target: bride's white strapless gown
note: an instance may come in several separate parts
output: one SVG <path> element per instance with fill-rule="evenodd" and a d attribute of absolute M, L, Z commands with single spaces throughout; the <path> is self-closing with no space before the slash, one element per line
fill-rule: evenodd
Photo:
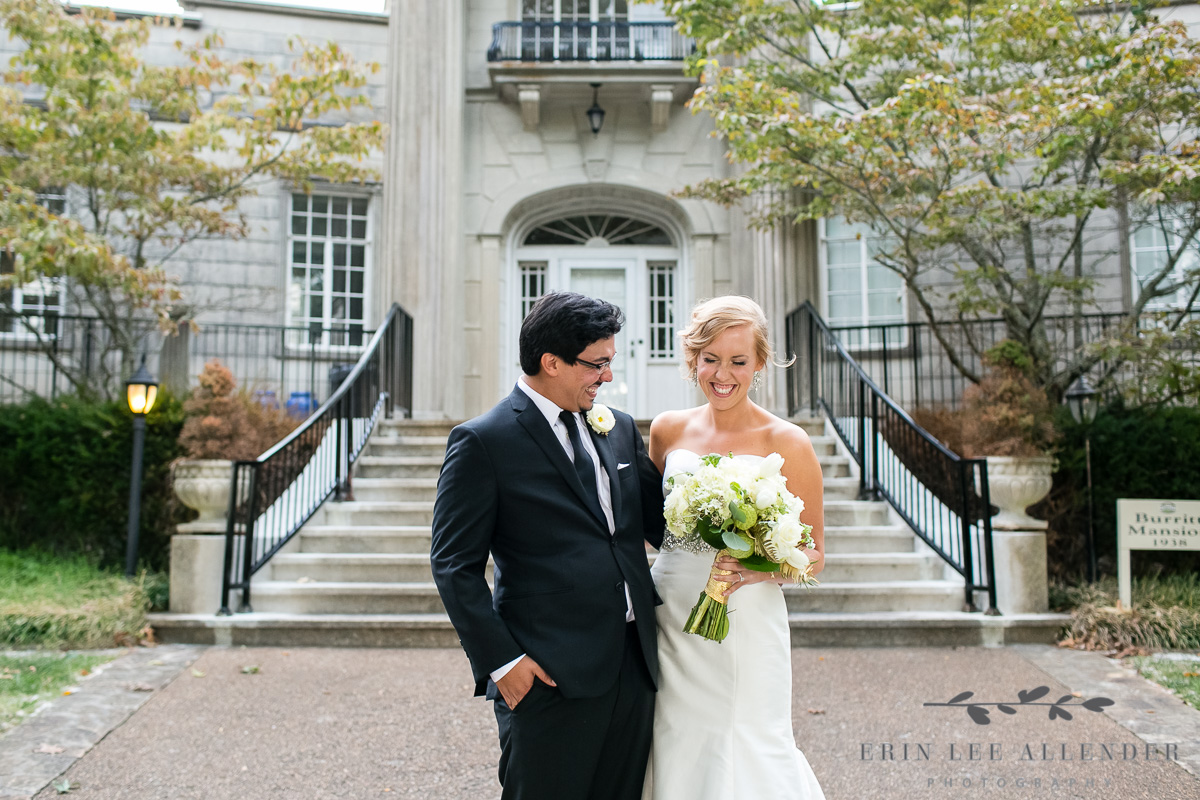
<path fill-rule="evenodd" d="M 823 800 L 823 792 L 805 756 L 795 745 L 791 720 L 792 698 L 790 630 L 784 596 L 779 586 L 769 581 L 738 589 L 729 599 L 730 632 L 720 644 L 682 630 L 707 581 L 716 551 L 700 540 L 679 540 L 669 533 L 651 571 L 655 585 L 664 602 L 657 610 L 659 673 L 651 756 L 642 800 L 727 800 L 738 797 L 759 800 Z M 664 480 L 679 472 L 690 472 L 699 466 L 700 455 L 678 448 L 667 455 Z M 750 454 L 736 458 L 761 459 Z"/>

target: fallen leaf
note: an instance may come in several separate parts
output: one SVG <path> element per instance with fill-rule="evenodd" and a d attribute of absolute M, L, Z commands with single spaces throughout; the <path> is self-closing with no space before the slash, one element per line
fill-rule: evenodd
<path fill-rule="evenodd" d="M 73 789 L 78 788 L 79 784 L 73 784 L 68 778 L 64 778 L 51 784 L 57 790 L 59 794 L 64 794 L 68 793 Z"/>
<path fill-rule="evenodd" d="M 85 668 L 80 671 L 80 676 L 85 676 L 90 674 L 90 670 L 89 670 Z"/>
<path fill-rule="evenodd" d="M 161 660 L 157 659 L 152 661 L 147 665 L 151 666 L 164 666 L 165 662 Z"/>
<path fill-rule="evenodd" d="M 73 690 L 64 690 L 62 693 L 63 696 L 67 696 L 73 694 Z"/>
<path fill-rule="evenodd" d="M 260 671 L 260 667 L 257 665 L 250 665 L 241 667 L 241 674 L 258 674 Z"/>
<path fill-rule="evenodd" d="M 295 582 L 305 584 L 314 582 L 314 580 L 307 576 L 303 576 L 299 578 Z"/>
<path fill-rule="evenodd" d="M 1071 692 L 1071 696 L 1075 697 L 1077 698 L 1082 697 L 1082 693 L 1077 691 L 1075 692 Z"/>
<path fill-rule="evenodd" d="M 145 683 L 137 683 L 135 684 L 130 684 L 128 687 L 130 691 L 139 692 L 151 692 L 155 691 L 155 687 Z"/>
<path fill-rule="evenodd" d="M 193 677 L 200 678 L 205 677 L 205 673 L 202 671 L 196 669 L 192 669 L 191 673 L 192 673 Z"/>
<path fill-rule="evenodd" d="M 36 666 L 32 665 L 29 665 L 28 670 L 31 672 L 36 672 L 37 670 Z"/>
<path fill-rule="evenodd" d="M 0 680 L 15 680 L 15 676 L 11 674 L 6 673 L 4 674 L 0 674 Z"/>
<path fill-rule="evenodd" d="M 1200 677 L 1200 673 L 1194 672 L 1185 672 L 1181 675 L 1184 677 Z"/>
<path fill-rule="evenodd" d="M 816 715 L 825 714 L 825 710 L 822 709 L 808 708 L 807 711 L 810 714 Z"/>
<path fill-rule="evenodd" d="M 42 743 L 39 747 L 33 750 L 34 753 L 41 754 L 47 754 L 56 755 L 64 752 L 64 748 L 53 745 Z"/>

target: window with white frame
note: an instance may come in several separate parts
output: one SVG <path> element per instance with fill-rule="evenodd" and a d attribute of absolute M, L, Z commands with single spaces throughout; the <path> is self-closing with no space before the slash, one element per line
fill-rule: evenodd
<path fill-rule="evenodd" d="M 38 276 L 34 280 L 0 290 L 0 335 L 16 336 L 55 333 L 57 317 L 64 311 L 65 278 Z M 55 216 L 63 216 L 66 212 L 66 200 L 65 189 L 51 188 L 38 193 L 37 202 Z M 12 274 L 15 269 L 9 253 L 2 253 L 0 257 L 0 274 Z"/>
<path fill-rule="evenodd" d="M 669 360 L 675 358 L 675 295 L 676 261 L 652 261 L 647 264 L 649 279 L 648 299 L 649 303 L 649 348 L 648 355 L 650 360 Z"/>
<path fill-rule="evenodd" d="M 371 234 L 368 198 L 327 194 L 294 193 L 292 197 L 289 244 L 290 270 L 288 326 L 307 328 L 296 343 L 330 346 L 360 346 L 365 343 L 368 275 Z"/>
<path fill-rule="evenodd" d="M 1178 221 L 1168 220 L 1165 225 L 1153 224 L 1140 227 L 1133 232 L 1131 247 L 1132 275 L 1136 292 L 1139 296 L 1148 282 L 1167 264 L 1172 253 L 1179 249 L 1182 237 L 1177 231 L 1179 226 Z M 1162 310 L 1181 307 L 1188 302 L 1200 263 L 1197 252 L 1198 244 L 1193 240 L 1176 261 L 1171 273 L 1159 283 L 1159 287 L 1177 285 L 1176 291 L 1151 300 L 1145 307 L 1150 310 Z"/>
<path fill-rule="evenodd" d="M 825 316 L 830 327 L 855 326 L 901 323 L 905 321 L 905 295 L 903 279 L 894 272 L 876 261 L 874 257 L 881 247 L 883 239 L 873 236 L 867 225 L 849 224 L 841 217 L 832 217 L 821 221 L 822 257 L 825 275 Z M 873 344 L 882 342 L 882 335 L 873 332 L 869 341 Z"/>
<path fill-rule="evenodd" d="M 529 262 L 521 261 L 519 265 L 521 322 L 523 322 L 535 302 L 546 293 L 546 286 L 548 266 L 547 262 Z"/>
<path fill-rule="evenodd" d="M 562 21 L 590 21 L 621 20 L 628 19 L 628 0 L 522 0 L 522 20 L 539 22 Z"/>

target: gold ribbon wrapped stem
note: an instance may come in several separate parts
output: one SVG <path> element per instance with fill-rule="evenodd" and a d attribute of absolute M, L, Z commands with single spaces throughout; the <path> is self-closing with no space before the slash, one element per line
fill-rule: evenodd
<path fill-rule="evenodd" d="M 726 550 L 720 550 L 714 560 L 714 564 L 703 593 L 713 600 L 723 605 L 727 604 L 728 598 L 722 594 L 733 585 L 732 581 L 723 581 L 719 577 L 735 574 L 731 571 L 719 569 L 715 566 L 717 560 L 730 553 Z"/>

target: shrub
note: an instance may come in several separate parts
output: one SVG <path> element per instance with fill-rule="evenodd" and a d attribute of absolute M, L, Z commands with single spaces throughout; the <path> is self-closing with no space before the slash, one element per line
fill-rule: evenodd
<path fill-rule="evenodd" d="M 1116 573 L 1116 499 L 1125 498 L 1200 499 L 1200 409 L 1189 407 L 1146 407 L 1134 409 L 1117 404 L 1100 411 L 1091 428 L 1091 443 L 1094 501 L 1094 535 L 1101 573 Z M 1055 452 L 1059 463 L 1052 490 L 1047 499 L 1031 510 L 1037 516 L 1049 520 L 1048 544 L 1051 573 L 1063 577 L 1082 575 L 1086 567 L 1087 493 L 1084 426 L 1079 425 L 1063 410 L 1056 419 L 1063 436 Z M 1145 575 L 1184 573 L 1200 569 L 1200 552 L 1135 551 L 1130 555 L 1134 573 Z"/>
<path fill-rule="evenodd" d="M 0 406 L 0 547 L 16 550 L 34 547 L 59 555 L 82 555 L 107 568 L 124 566 L 132 447 L 132 416 L 122 402 L 92 403 L 68 396 L 51 401 L 35 400 L 23 405 Z M 169 535 L 174 524 L 185 519 L 186 510 L 176 502 L 169 488 L 169 464 L 182 454 L 177 441 L 183 421 L 182 404 L 164 392 L 146 420 L 139 559 L 149 570 L 166 570 L 169 547 Z"/>
<path fill-rule="evenodd" d="M 298 422 L 279 409 L 265 407 L 244 391 L 235 392 L 236 382 L 231 371 L 215 359 L 207 363 L 199 376 L 199 386 L 184 403 L 185 422 L 178 441 L 188 458 L 227 458 L 231 461 L 248 461 L 261 455 L 295 428 Z"/>
<path fill-rule="evenodd" d="M 250 460 L 256 458 L 286 436 L 298 423 L 281 410 L 263 406 L 244 391 L 235 392 L 236 382 L 230 370 L 215 360 L 210 360 L 199 376 L 199 386 L 182 405 L 186 417 L 179 439 L 180 445 L 188 458 L 209 459 Z"/>

